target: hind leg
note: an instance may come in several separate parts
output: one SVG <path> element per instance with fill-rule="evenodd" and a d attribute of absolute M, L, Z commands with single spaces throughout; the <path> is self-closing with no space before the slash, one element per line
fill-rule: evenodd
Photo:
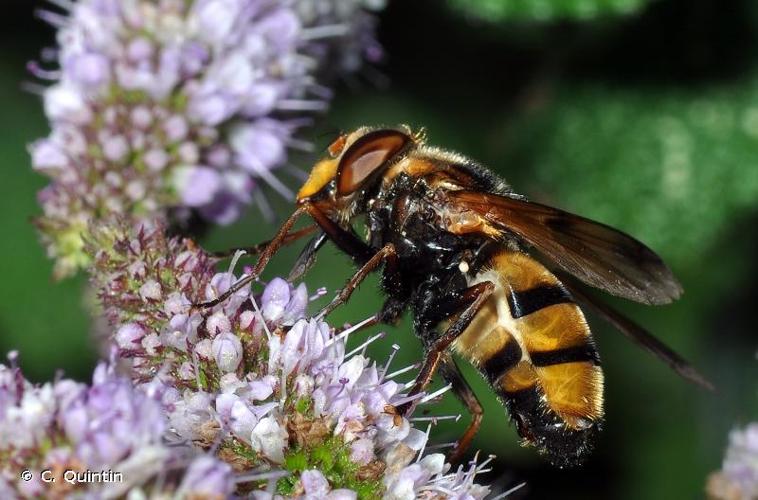
<path fill-rule="evenodd" d="M 446 304 L 445 311 L 461 311 L 442 335 L 434 339 L 422 338 L 427 335 L 432 335 L 432 330 L 425 326 L 420 333 L 422 340 L 427 346 L 424 360 L 416 380 L 408 395 L 413 396 L 425 390 L 438 368 L 445 352 L 448 348 L 465 330 L 470 324 L 479 310 L 494 291 L 494 286 L 492 282 L 487 281 L 472 286 L 464 290 L 453 300 L 435 301 L 437 305 Z M 417 399 L 401 406 L 398 410 L 405 415 L 409 415 L 415 407 Z M 458 307 L 447 309 L 454 304 Z M 429 309 L 436 309 L 434 305 Z"/>
<path fill-rule="evenodd" d="M 467 408 L 471 416 L 471 422 L 464 432 L 458 440 L 454 449 L 448 459 L 450 463 L 455 464 L 460 461 L 467 450 L 480 427 L 483 416 L 483 409 L 478 399 L 468 383 L 463 376 L 455 360 L 448 353 L 443 358 L 439 369 L 441 376 L 451 385 L 451 389 L 456 396 Z"/>

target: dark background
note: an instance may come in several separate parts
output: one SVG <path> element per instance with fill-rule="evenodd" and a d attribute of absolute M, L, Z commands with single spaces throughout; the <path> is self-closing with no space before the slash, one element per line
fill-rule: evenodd
<path fill-rule="evenodd" d="M 432 1 L 394 2 L 382 13 L 379 37 L 387 52 L 385 63 L 339 83 L 333 110 L 305 135 L 322 149 L 337 131 L 365 124 L 408 124 L 427 127 L 430 142 L 469 155 L 499 172 L 524 194 L 624 229 L 649 244 L 668 261 L 685 286 L 684 298 L 672 306 L 651 308 L 609 299 L 681 352 L 716 384 L 716 394 L 693 387 L 603 324 L 590 317 L 606 373 L 606 423 L 592 460 L 582 469 L 561 471 L 548 466 L 530 449 L 521 449 L 502 409 L 473 371 L 467 372 L 485 405 L 486 415 L 474 448 L 498 457 L 487 479 L 506 487 L 526 479 L 525 498 L 701 499 L 707 474 L 719 467 L 729 428 L 757 418 L 755 319 L 758 236 L 758 80 L 756 52 L 758 14 L 750 1 L 662 0 L 643 5 L 632 13 L 537 21 L 525 14 L 487 22 Z M 5 0 L 0 21 L 0 171 L 2 175 L 0 258 L 0 351 L 20 349 L 23 368 L 33 380 L 50 379 L 59 368 L 79 379 L 88 379 L 96 356 L 90 336 L 83 277 L 55 283 L 50 280 L 51 267 L 28 220 L 38 212 L 34 194 L 46 181 L 31 171 L 25 145 L 48 133 L 38 97 L 21 90 L 26 63 L 53 42 L 52 30 L 33 18 L 34 1 Z M 214 250 L 264 240 L 275 230 L 253 212 L 232 227 L 213 229 L 200 243 Z M 321 285 L 336 289 L 352 271 L 347 259 L 328 248 L 307 280 L 311 291 Z M 333 314 L 332 324 L 363 319 L 382 304 L 373 281 L 363 286 L 347 306 Z M 403 345 L 396 367 L 418 360 L 419 348 L 406 320 L 399 328 L 389 330 L 392 341 Z M 432 434 L 437 442 L 452 441 L 468 421 L 466 416 L 459 424 L 442 425 Z M 268 273 L 285 273 L 298 249 L 283 252 Z M 464 411 L 450 396 L 438 413 Z M 270 196 L 282 216 L 290 209 L 289 202 Z M 306 171 L 314 158 L 300 155 L 292 160 Z M 391 341 L 373 348 L 376 359 L 383 360 Z"/>

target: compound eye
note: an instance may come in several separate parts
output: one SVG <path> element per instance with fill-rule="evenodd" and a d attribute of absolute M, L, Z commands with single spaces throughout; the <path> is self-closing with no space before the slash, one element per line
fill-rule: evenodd
<path fill-rule="evenodd" d="M 343 154 L 338 167 L 337 178 L 337 190 L 339 195 L 347 195 L 354 192 L 366 184 L 368 180 L 381 171 L 382 167 L 386 166 L 389 160 L 406 147 L 413 140 L 406 134 L 397 130 L 385 129 L 370 132 L 357 139 Z"/>

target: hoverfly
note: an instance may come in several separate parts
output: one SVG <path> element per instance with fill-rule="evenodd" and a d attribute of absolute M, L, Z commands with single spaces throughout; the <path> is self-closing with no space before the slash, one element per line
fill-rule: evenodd
<path fill-rule="evenodd" d="M 617 296 L 650 305 L 667 304 L 678 298 L 683 290 L 663 260 L 641 242 L 609 226 L 525 199 L 493 173 L 463 156 L 427 145 L 424 134 L 406 128 L 361 128 L 339 137 L 328 147 L 328 157 L 316 163 L 297 196 L 297 207 L 271 241 L 257 247 L 261 254 L 252 272 L 228 292 L 204 306 L 216 305 L 257 277 L 280 246 L 310 233 L 317 232 L 298 260 L 292 276 L 301 276 L 314 262 L 316 252 L 328 239 L 352 258 L 360 268 L 322 312 L 324 316 L 346 301 L 363 278 L 383 265 L 381 285 L 387 299 L 372 323 L 395 323 L 408 308 L 413 314 L 413 329 L 424 345 L 424 359 L 411 394 L 423 391 L 438 371 L 471 413 L 472 421 L 458 442 L 452 460 L 459 459 L 480 426 L 483 410 L 452 356 L 453 351 L 476 366 L 501 399 L 525 444 L 533 445 L 556 466 L 578 465 L 587 457 L 603 418 L 603 375 L 595 344 L 579 303 L 588 306 L 685 377 L 708 388 L 710 384 L 685 361 L 648 332 L 583 292 L 576 280 Z M 316 225 L 292 232 L 297 218 L 308 213 Z M 360 238 L 353 225 L 362 215 L 368 236 Z M 413 411 L 408 405 L 399 412 Z"/>

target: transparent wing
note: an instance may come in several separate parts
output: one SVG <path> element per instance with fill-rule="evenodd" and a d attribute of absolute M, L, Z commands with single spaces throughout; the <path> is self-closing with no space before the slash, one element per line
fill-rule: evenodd
<path fill-rule="evenodd" d="M 471 191 L 450 191 L 447 196 L 458 210 L 469 210 L 479 214 L 491 225 L 515 235 L 538 250 L 565 271 L 587 284 L 617 296 L 647 304 L 662 304 L 669 303 L 681 296 L 682 288 L 671 271 L 657 254 L 637 240 L 626 234 L 601 223 L 548 206 L 508 197 Z"/>

